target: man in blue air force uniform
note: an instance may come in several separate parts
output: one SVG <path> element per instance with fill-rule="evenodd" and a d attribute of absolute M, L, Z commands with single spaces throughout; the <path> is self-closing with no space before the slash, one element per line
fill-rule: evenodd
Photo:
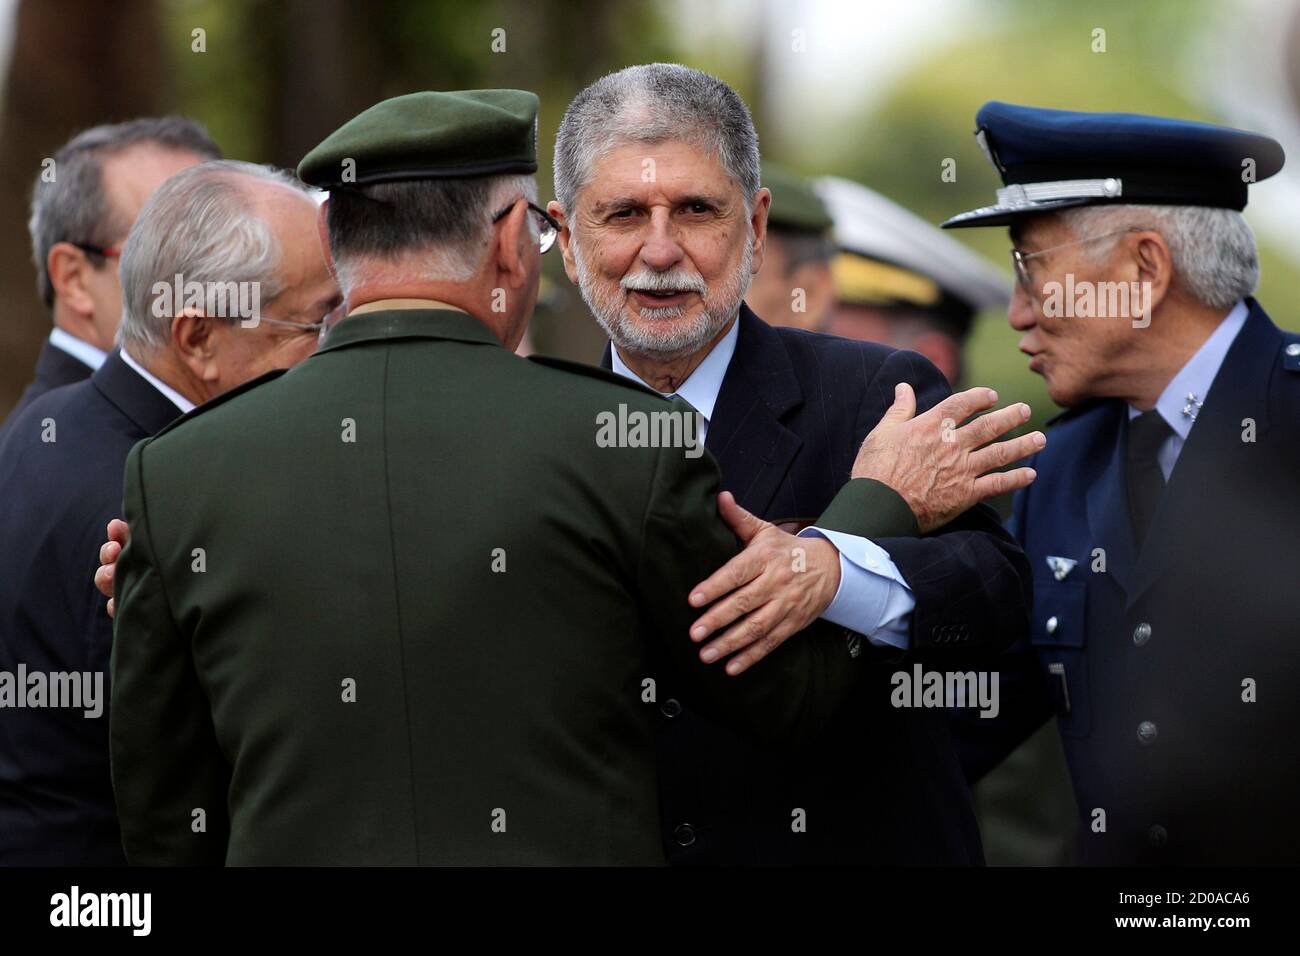
<path fill-rule="evenodd" d="M 1293 736 L 1300 725 L 1300 647 L 1293 596 L 1300 565 L 1300 336 L 1279 330 L 1252 296 L 1260 273 L 1254 239 L 1242 216 L 1249 184 L 1277 173 L 1285 158 L 1276 141 L 1251 133 L 1165 118 L 1036 109 L 993 102 L 979 110 L 977 136 L 1005 182 L 995 205 L 951 218 L 945 227 L 1009 225 L 1018 280 L 1009 315 L 1031 366 L 1065 410 L 1032 463 L 1039 478 L 1016 497 L 1012 527 L 1032 563 L 1034 590 L 1030 642 L 1004 664 L 1002 714 L 997 720 L 958 719 L 967 774 L 975 779 L 1053 713 L 1057 714 L 1079 805 L 1082 860 L 1102 864 L 1266 863 L 1300 861 L 1300 751 Z"/>

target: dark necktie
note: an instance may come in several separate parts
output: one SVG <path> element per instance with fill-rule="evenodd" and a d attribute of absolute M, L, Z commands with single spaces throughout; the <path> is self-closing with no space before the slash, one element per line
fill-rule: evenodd
<path fill-rule="evenodd" d="M 1140 551 L 1166 482 L 1157 457 L 1158 450 L 1173 431 L 1155 409 L 1137 416 L 1129 421 L 1126 458 L 1128 499 L 1134 537 Z"/>

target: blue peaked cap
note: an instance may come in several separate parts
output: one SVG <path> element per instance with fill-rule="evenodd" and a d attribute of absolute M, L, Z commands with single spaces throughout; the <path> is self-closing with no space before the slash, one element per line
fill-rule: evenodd
<path fill-rule="evenodd" d="M 1005 184 L 995 204 L 955 216 L 943 224 L 944 228 L 1005 225 L 1023 216 L 1067 207 L 1102 204 L 1146 204 L 1202 206 L 1242 210 L 1246 205 L 1248 184 L 1277 174 L 1286 159 L 1278 141 L 1259 134 L 1192 121 L 1136 114 L 1075 112 L 994 102 L 985 103 L 976 116 L 976 137 Z"/>

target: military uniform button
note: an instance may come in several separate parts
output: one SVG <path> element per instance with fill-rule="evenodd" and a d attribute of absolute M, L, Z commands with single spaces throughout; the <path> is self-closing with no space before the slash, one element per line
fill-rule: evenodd
<path fill-rule="evenodd" d="M 661 708 L 661 712 L 665 717 L 672 718 L 678 716 L 682 711 L 682 706 L 678 700 L 674 698 L 669 698 L 662 703 Z"/>
<path fill-rule="evenodd" d="M 1286 347 L 1285 351 L 1288 356 L 1300 356 L 1300 344 L 1292 343 Z"/>
<path fill-rule="evenodd" d="M 1050 635 L 1055 633 L 1058 628 L 1059 624 L 1058 618 L 1054 615 L 1049 617 L 1045 625 L 1046 633 Z"/>
<path fill-rule="evenodd" d="M 1157 728 L 1155 723 L 1150 721 L 1144 721 L 1139 724 L 1137 734 L 1139 741 L 1143 744 L 1149 744 L 1155 740 L 1157 735 Z"/>
<path fill-rule="evenodd" d="M 696 838 L 695 832 L 693 826 L 686 824 L 679 824 L 674 831 L 674 841 L 679 845 L 683 847 L 691 846 L 695 842 Z"/>
<path fill-rule="evenodd" d="M 1160 825 L 1152 825 L 1148 831 L 1148 840 L 1150 845 L 1154 847 L 1162 847 L 1168 842 L 1168 834 L 1165 828 Z"/>
<path fill-rule="evenodd" d="M 1134 630 L 1132 635 L 1133 643 L 1139 647 L 1144 646 L 1150 639 L 1153 630 L 1148 622 L 1142 622 L 1137 625 Z"/>

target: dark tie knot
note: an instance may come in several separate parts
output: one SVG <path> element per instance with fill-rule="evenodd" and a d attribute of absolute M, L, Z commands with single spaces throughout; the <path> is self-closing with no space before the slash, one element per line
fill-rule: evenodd
<path fill-rule="evenodd" d="M 1129 422 L 1129 443 L 1128 450 L 1130 460 L 1149 460 L 1154 458 L 1163 442 L 1174 432 L 1158 411 L 1153 409 L 1137 416 Z"/>

